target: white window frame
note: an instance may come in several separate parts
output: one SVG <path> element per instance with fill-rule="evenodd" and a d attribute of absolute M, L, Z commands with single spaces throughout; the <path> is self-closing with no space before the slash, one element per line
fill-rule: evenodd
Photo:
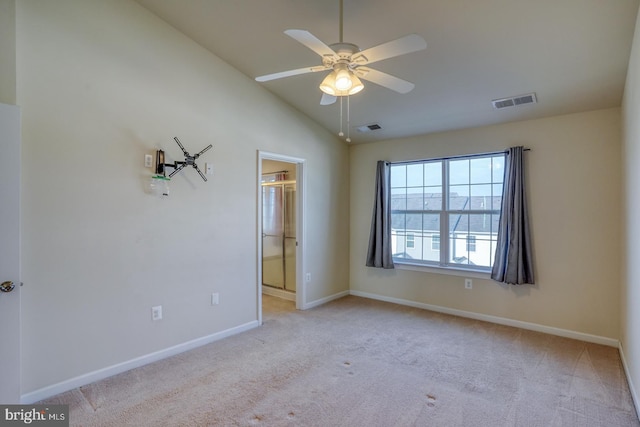
<path fill-rule="evenodd" d="M 436 262 L 424 260 L 414 260 L 397 257 L 393 258 L 395 264 L 401 269 L 424 271 L 442 272 L 446 274 L 453 274 L 457 271 L 463 271 L 477 277 L 487 277 L 492 267 L 488 266 L 471 265 L 449 262 L 450 243 L 449 228 L 449 216 L 458 214 L 469 215 L 487 214 L 500 215 L 500 210 L 491 209 L 477 210 L 449 210 L 449 165 L 450 161 L 499 156 L 503 155 L 506 159 L 506 152 L 496 152 L 430 159 L 411 161 L 392 162 L 391 166 L 398 165 L 423 164 L 437 162 L 441 162 L 442 166 L 442 206 L 441 210 L 415 211 L 424 213 L 440 215 L 440 229 L 439 240 L 440 260 Z M 432 250 L 438 250 L 433 248 L 433 238 L 431 239 Z M 405 212 L 411 212 L 407 208 Z M 467 239 L 467 250 L 469 243 Z M 445 239 L 441 239 L 444 234 Z"/>

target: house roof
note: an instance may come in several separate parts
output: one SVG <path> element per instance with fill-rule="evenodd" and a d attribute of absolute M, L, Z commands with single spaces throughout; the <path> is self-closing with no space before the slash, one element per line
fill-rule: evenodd
<path fill-rule="evenodd" d="M 430 233 L 440 233 L 440 217 L 438 212 L 421 214 L 416 212 L 424 205 L 425 209 L 439 209 L 442 205 L 442 193 L 427 193 L 426 194 L 392 195 L 391 201 L 392 217 L 392 228 L 396 230 L 418 231 L 423 230 Z M 499 217 L 499 213 L 475 214 L 451 214 L 449 221 L 449 229 L 453 232 L 477 234 L 497 233 Z M 500 210 L 501 197 L 463 196 L 452 192 L 450 199 L 450 206 L 452 210 L 479 210 L 488 209 Z M 410 211 L 405 214 L 405 210 Z"/>

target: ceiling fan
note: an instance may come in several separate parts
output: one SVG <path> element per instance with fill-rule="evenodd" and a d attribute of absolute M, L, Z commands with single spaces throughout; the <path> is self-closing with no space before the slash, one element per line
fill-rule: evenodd
<path fill-rule="evenodd" d="M 343 42 L 343 0 L 340 0 L 340 31 L 338 43 L 327 45 L 306 30 L 292 29 L 284 31 L 288 36 L 299 42 L 319 55 L 322 59 L 322 65 L 307 67 L 255 77 L 257 82 L 263 82 L 303 74 L 332 70 L 319 86 L 323 93 L 321 104 L 326 105 L 334 103 L 339 96 L 346 96 L 356 94 L 364 88 L 360 78 L 403 94 L 411 91 L 416 85 L 391 75 L 372 69 L 367 65 L 386 59 L 425 49 L 427 45 L 424 39 L 415 33 L 362 51 L 356 44 Z"/>

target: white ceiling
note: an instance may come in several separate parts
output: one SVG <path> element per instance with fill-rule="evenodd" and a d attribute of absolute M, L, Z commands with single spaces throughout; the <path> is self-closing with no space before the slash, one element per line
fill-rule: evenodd
<path fill-rule="evenodd" d="M 351 136 L 353 144 L 484 125 L 620 106 L 622 97 L 639 0 L 344 0 L 344 40 L 365 49 L 413 33 L 421 35 L 427 42 L 428 49 L 375 63 L 373 68 L 415 83 L 415 89 L 407 94 L 400 94 L 365 81 L 365 90 L 351 98 Z M 339 41 L 339 0 L 136 0 L 142 5 L 252 79 L 260 75 L 321 64 L 319 56 L 283 33 L 287 29 L 305 29 L 327 44 Z M 295 76 L 264 83 L 249 83 L 261 85 L 332 132 L 339 131 L 339 104 L 319 106 L 321 93 L 318 87 L 326 72 Z M 529 93 L 537 93 L 538 104 L 494 110 L 490 100 Z M 377 122 L 383 129 L 367 133 L 356 132 L 356 127 Z"/>

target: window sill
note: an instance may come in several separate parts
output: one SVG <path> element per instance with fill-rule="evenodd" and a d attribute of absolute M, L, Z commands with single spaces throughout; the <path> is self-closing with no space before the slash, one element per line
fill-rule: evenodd
<path fill-rule="evenodd" d="M 490 279 L 490 271 L 482 270 L 477 270 L 465 268 L 444 267 L 438 266 L 429 266 L 421 264 L 410 263 L 403 261 L 398 261 L 394 260 L 394 265 L 397 270 L 406 270 L 423 272 L 456 276 L 483 279 Z"/>

